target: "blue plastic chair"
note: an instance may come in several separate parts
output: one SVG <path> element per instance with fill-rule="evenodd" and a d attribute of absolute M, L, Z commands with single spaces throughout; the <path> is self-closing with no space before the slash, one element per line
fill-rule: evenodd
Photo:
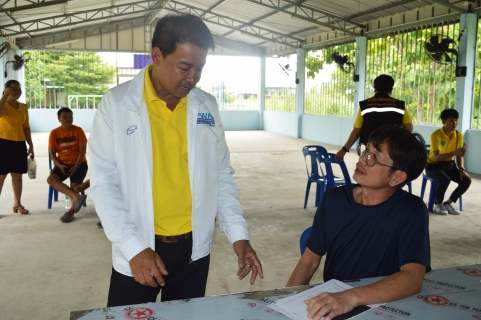
<path fill-rule="evenodd" d="M 345 185 L 351 185 L 351 180 L 345 162 L 343 161 L 340 162 L 336 160 L 334 153 L 317 153 L 317 160 L 322 171 L 323 165 L 325 169 L 325 180 L 326 182 L 324 188 L 324 192 L 330 189 Z M 333 164 L 338 165 L 342 172 L 343 177 L 338 177 L 334 175 L 332 167 Z M 323 194 L 322 194 L 319 200 L 322 199 Z"/>
<path fill-rule="evenodd" d="M 423 177 L 421 189 L 421 193 L 420 198 L 423 199 L 424 197 L 427 181 L 430 181 L 431 188 L 430 189 L 428 201 L 428 211 L 432 213 L 436 199 L 436 196 L 437 182 L 435 179 L 428 176 L 424 173 L 423 172 Z M 462 197 L 459 198 L 459 203 L 460 211 L 462 211 Z M 426 151 L 429 156 L 430 146 L 430 145 L 425 145 Z"/>
<path fill-rule="evenodd" d="M 52 207 L 52 197 L 55 202 L 59 201 L 58 200 L 58 190 L 57 190 L 53 187 L 50 185 L 49 184 L 48 199 L 48 209 L 51 209 Z M 50 156 L 50 152 L 48 150 L 49 162 L 49 168 L 50 172 L 51 172 L 53 168 L 52 165 L 52 161 Z M 87 206 L 86 201 L 85 201 L 83 205 L 85 207 Z M 83 190 L 81 193 L 83 195 L 85 194 Z"/>
<path fill-rule="evenodd" d="M 306 145 L 302 150 L 304 157 L 308 179 L 306 189 L 305 200 L 304 205 L 304 209 L 306 209 L 308 199 L 311 185 L 312 182 L 316 183 L 316 198 L 315 202 L 317 206 L 320 201 L 320 197 L 324 192 L 325 178 L 323 172 L 319 173 L 319 168 L 317 158 L 317 153 L 328 153 L 324 147 L 317 145 Z"/>
<path fill-rule="evenodd" d="M 306 243 L 308 238 L 309 237 L 311 232 L 312 226 L 306 228 L 301 235 L 300 240 L 300 251 L 301 257 L 305 251 L 306 247 Z"/>

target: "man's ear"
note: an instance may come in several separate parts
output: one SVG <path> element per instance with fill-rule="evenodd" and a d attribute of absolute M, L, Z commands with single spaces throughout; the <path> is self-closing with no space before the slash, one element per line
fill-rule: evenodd
<path fill-rule="evenodd" d="M 394 187 L 401 184 L 405 182 L 407 178 L 407 174 L 403 171 L 399 170 L 397 170 L 391 175 L 390 186 Z"/>
<path fill-rule="evenodd" d="M 162 53 L 158 47 L 154 47 L 151 51 L 151 55 L 152 61 L 154 65 L 158 65 L 163 58 Z"/>

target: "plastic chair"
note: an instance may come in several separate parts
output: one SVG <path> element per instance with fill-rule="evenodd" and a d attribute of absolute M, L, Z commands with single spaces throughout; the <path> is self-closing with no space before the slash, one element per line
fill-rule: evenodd
<path fill-rule="evenodd" d="M 50 209 L 52 208 L 52 197 L 55 202 L 59 201 L 58 200 L 58 190 L 57 190 L 53 187 L 50 185 L 49 184 L 48 199 L 48 204 L 47 208 Z M 52 161 L 50 156 L 50 152 L 48 150 L 49 164 L 49 168 L 50 172 L 51 172 L 53 168 L 52 165 Z M 85 201 L 83 205 L 85 207 L 87 206 L 86 201 Z M 83 190 L 81 193 L 83 195 L 85 194 Z"/>
<path fill-rule="evenodd" d="M 309 237 L 311 232 L 312 226 L 311 226 L 307 228 L 302 232 L 300 239 L 300 251 L 301 257 L 305 251 L 306 247 L 306 243 L 308 238 Z"/>
<path fill-rule="evenodd" d="M 302 150 L 304 157 L 308 179 L 306 189 L 305 200 L 304 205 L 304 209 L 306 209 L 311 183 L 316 183 L 316 198 L 315 202 L 317 206 L 320 201 L 320 197 L 324 192 L 325 179 L 323 172 L 319 173 L 319 168 L 317 158 L 317 153 L 328 153 L 324 147 L 317 145 L 306 145 Z"/>
<path fill-rule="evenodd" d="M 326 182 L 324 188 L 324 192 L 330 189 L 345 185 L 351 185 L 351 180 L 345 162 L 343 161 L 340 162 L 335 159 L 335 154 L 331 153 L 317 153 L 317 159 L 319 163 L 319 168 L 320 166 L 322 172 L 322 166 L 324 166 L 326 174 L 325 175 L 325 180 Z M 338 177 L 334 175 L 332 167 L 333 164 L 338 165 L 342 171 L 343 177 Z M 322 199 L 323 193 L 318 200 Z"/>
<path fill-rule="evenodd" d="M 430 181 L 431 189 L 430 187 L 428 202 L 428 211 L 432 213 L 436 199 L 436 197 L 437 181 L 433 178 L 426 175 L 428 174 L 423 173 L 423 177 L 421 189 L 421 193 L 420 198 L 423 199 L 427 182 L 428 181 Z M 460 197 L 459 200 L 459 206 L 461 212 L 462 210 L 462 197 Z M 430 146 L 430 145 L 425 145 L 426 151 L 429 156 Z"/>

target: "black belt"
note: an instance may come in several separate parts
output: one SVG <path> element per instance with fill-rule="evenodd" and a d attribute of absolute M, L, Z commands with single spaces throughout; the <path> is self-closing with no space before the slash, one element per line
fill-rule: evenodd
<path fill-rule="evenodd" d="M 169 236 L 155 235 L 155 238 L 165 243 L 173 243 L 190 238 L 192 236 L 192 232 L 187 232 L 189 233 L 181 234 L 182 235 Z"/>

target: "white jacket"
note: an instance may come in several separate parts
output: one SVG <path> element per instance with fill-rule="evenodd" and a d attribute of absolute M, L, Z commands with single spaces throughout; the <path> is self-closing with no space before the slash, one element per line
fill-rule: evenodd
<path fill-rule="evenodd" d="M 153 204 L 152 191 L 152 148 L 150 124 L 147 107 L 143 97 L 145 67 L 135 78 L 108 91 L 103 98 L 96 113 L 89 140 L 90 159 L 89 166 L 91 181 L 90 193 L 108 239 L 112 242 L 113 267 L 120 273 L 132 276 L 128 261 L 147 247 L 154 249 L 155 245 Z M 234 171 L 230 164 L 230 157 L 216 101 L 214 97 L 195 87 L 188 96 L 187 113 L 188 159 L 189 178 L 192 197 L 192 217 L 193 243 L 192 260 L 197 260 L 209 254 L 211 249 L 215 220 L 217 212 L 220 225 L 231 243 L 240 240 L 249 240 L 248 230 L 238 198 L 238 191 L 233 176 Z"/>

